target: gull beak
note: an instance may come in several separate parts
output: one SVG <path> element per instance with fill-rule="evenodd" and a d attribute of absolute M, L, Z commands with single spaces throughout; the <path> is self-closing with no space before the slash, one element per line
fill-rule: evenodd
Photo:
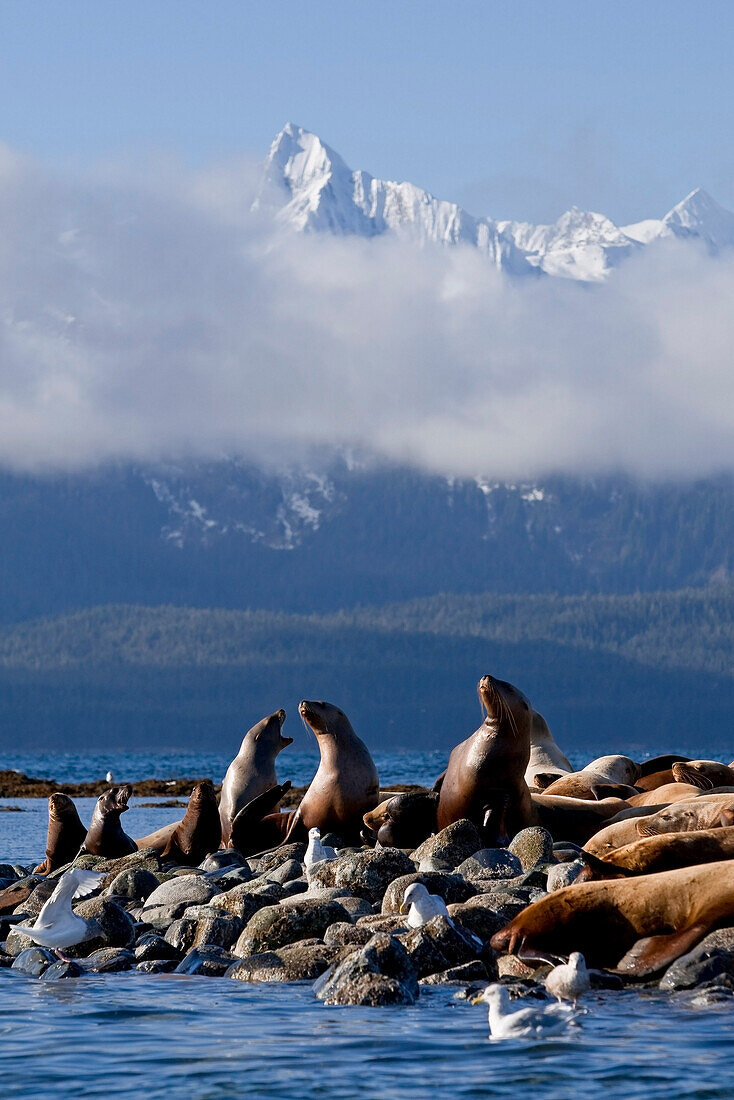
<path fill-rule="evenodd" d="M 483 1002 L 483 993 L 472 998 L 471 1005 L 475 1005 Z"/>
<path fill-rule="evenodd" d="M 410 907 L 410 906 L 403 902 L 400 907 L 400 913 L 402 914 L 408 911 Z"/>

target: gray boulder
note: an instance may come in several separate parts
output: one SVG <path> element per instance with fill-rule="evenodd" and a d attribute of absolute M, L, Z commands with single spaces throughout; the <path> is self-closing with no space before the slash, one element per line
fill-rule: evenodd
<path fill-rule="evenodd" d="M 498 880 L 514 878 L 522 874 L 522 866 L 518 857 L 507 849 L 501 848 L 485 848 L 476 852 L 458 866 L 456 872 L 471 880 Z"/>
<path fill-rule="evenodd" d="M 135 936 L 135 924 L 130 915 L 114 900 L 104 897 L 94 897 L 79 902 L 74 909 L 77 914 L 92 923 L 92 936 L 83 942 L 67 949 L 67 954 L 74 957 L 87 957 L 93 952 L 105 947 L 119 947 L 126 948 L 134 944 Z"/>
<path fill-rule="evenodd" d="M 85 959 L 84 969 L 96 973 L 115 973 L 130 970 L 134 964 L 136 958 L 132 952 L 121 948 L 103 948 L 94 952 Z"/>
<path fill-rule="evenodd" d="M 395 938 L 385 933 L 376 933 L 365 947 L 356 950 L 323 974 L 314 987 L 318 999 L 329 1005 L 354 1005 L 375 1006 L 393 1004 L 414 1004 L 419 992 L 416 971 L 404 946 Z"/>
<path fill-rule="evenodd" d="M 429 858 L 455 869 L 463 862 L 483 848 L 480 833 L 474 824 L 468 820 L 464 819 L 452 824 L 429 837 L 411 853 L 411 858 L 417 865 Z"/>
<path fill-rule="evenodd" d="M 345 889 L 351 894 L 372 903 L 380 902 L 392 880 L 416 871 L 412 861 L 401 849 L 381 847 L 373 850 L 351 852 L 319 865 L 310 874 L 311 887 L 335 887 Z"/>
<path fill-rule="evenodd" d="M 192 975 L 200 975 L 212 977 L 222 977 L 235 961 L 233 956 L 219 947 L 215 946 L 204 945 L 191 950 L 178 965 L 173 972 L 177 974 Z"/>
<path fill-rule="evenodd" d="M 174 972 L 179 961 L 176 959 L 171 960 L 161 959 L 146 959 L 136 964 L 135 969 L 140 972 L 157 974 L 164 973 L 169 973 Z"/>
<path fill-rule="evenodd" d="M 67 961 L 57 960 L 45 969 L 40 976 L 42 981 L 53 981 L 79 977 L 84 974 L 84 970 L 81 965 L 73 960 Z"/>
<path fill-rule="evenodd" d="M 14 959 L 11 969 L 32 976 L 40 976 L 50 966 L 57 961 L 57 957 L 50 951 L 41 947 L 34 946 L 20 951 Z"/>
<path fill-rule="evenodd" d="M 173 877 L 162 883 L 147 897 L 143 910 L 143 919 L 152 924 L 163 919 L 170 921 L 182 915 L 185 909 L 191 905 L 205 903 L 218 893 L 216 886 L 205 878 L 201 873 Z"/>
<path fill-rule="evenodd" d="M 152 871 L 138 867 L 134 867 L 123 870 L 113 878 L 107 889 L 107 894 L 145 901 L 159 886 L 158 878 Z"/>
<path fill-rule="evenodd" d="M 179 951 L 176 946 L 157 934 L 148 932 L 139 937 L 135 945 L 134 954 L 138 963 L 151 960 L 180 961 L 181 955 L 186 952 Z"/>
<path fill-rule="evenodd" d="M 382 914 L 399 913 L 405 893 L 409 885 L 419 882 L 426 886 L 429 893 L 439 895 L 447 904 L 465 901 L 478 892 L 476 886 L 466 881 L 461 875 L 438 872 L 428 872 L 422 873 L 414 871 L 392 881 L 385 892 L 382 902 Z"/>
<path fill-rule="evenodd" d="M 249 920 L 234 949 L 235 955 L 242 958 L 265 951 L 275 950 L 288 944 L 312 937 L 322 938 L 331 923 L 348 921 L 348 915 L 337 901 L 321 901 L 313 899 L 307 899 L 284 906 L 269 906 L 260 910 Z"/>
<path fill-rule="evenodd" d="M 462 903 L 448 905 L 448 910 L 452 918 L 463 928 L 471 932 L 485 942 L 526 908 L 526 903 L 511 896 L 498 892 L 477 895 Z"/>
<path fill-rule="evenodd" d="M 664 974 L 660 982 L 660 988 L 664 990 L 678 990 L 689 989 L 724 975 L 734 976 L 734 954 L 721 948 L 700 946 L 674 961 Z"/>
<path fill-rule="evenodd" d="M 430 974 L 420 979 L 421 984 L 432 985 L 449 985 L 479 982 L 486 984 L 497 979 L 496 967 L 491 974 L 484 961 L 476 959 L 461 965 Z"/>
<path fill-rule="evenodd" d="M 510 852 L 518 857 L 524 871 L 529 871 L 541 864 L 554 863 L 553 846 L 553 838 L 547 830 L 539 826 L 534 826 L 524 829 L 517 833 L 508 847 Z"/>

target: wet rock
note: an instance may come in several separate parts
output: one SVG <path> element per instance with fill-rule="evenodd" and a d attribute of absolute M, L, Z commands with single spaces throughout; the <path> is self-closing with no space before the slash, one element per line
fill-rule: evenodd
<path fill-rule="evenodd" d="M 521 874 L 523 869 L 518 857 L 507 849 L 499 848 L 484 848 L 476 852 L 458 866 L 456 872 L 471 880 L 493 880 L 515 878 Z"/>
<path fill-rule="evenodd" d="M 306 844 L 302 842 L 296 842 L 283 845 L 260 857 L 257 862 L 257 874 L 266 874 L 276 869 L 282 864 L 290 860 L 294 860 L 302 864 L 305 857 Z"/>
<path fill-rule="evenodd" d="M 417 865 L 429 857 L 455 868 L 482 849 L 481 835 L 475 825 L 470 821 L 463 819 L 452 824 L 429 837 L 411 853 L 411 858 Z"/>
<path fill-rule="evenodd" d="M 674 961 L 660 980 L 660 988 L 664 990 L 678 990 L 689 989 L 724 975 L 734 976 L 734 955 L 727 951 L 719 948 L 704 948 L 700 945 L 696 949 Z"/>
<path fill-rule="evenodd" d="M 217 889 L 221 891 L 227 891 L 239 885 L 252 881 L 254 876 L 248 867 L 244 866 L 223 867 L 223 869 L 206 873 L 206 878 L 216 885 Z"/>
<path fill-rule="evenodd" d="M 303 864 L 299 861 L 292 859 L 288 859 L 283 862 L 276 868 L 268 872 L 267 876 L 270 881 L 284 884 L 292 880 L 302 878 L 304 871 Z"/>
<path fill-rule="evenodd" d="M 217 946 L 228 950 L 236 943 L 244 928 L 244 923 L 239 917 L 226 913 L 220 915 L 210 916 L 199 919 L 195 924 L 192 946 L 197 947 L 201 945 Z"/>
<path fill-rule="evenodd" d="M 382 914 L 398 913 L 408 886 L 419 881 L 428 888 L 429 893 L 439 895 L 447 904 L 466 901 L 478 892 L 476 886 L 466 881 L 461 875 L 436 872 L 412 873 L 401 876 L 392 881 L 385 892 L 382 902 Z"/>
<path fill-rule="evenodd" d="M 537 968 L 529 966 L 515 956 L 509 955 L 501 956 L 497 961 L 498 976 L 501 978 L 511 977 L 516 978 L 530 978 L 535 973 Z"/>
<path fill-rule="evenodd" d="M 236 980 L 256 983 L 263 982 L 285 982 L 285 967 L 281 958 L 275 952 L 269 951 L 254 954 L 237 961 L 227 970 L 225 976 Z"/>
<path fill-rule="evenodd" d="M 476 958 L 482 945 L 474 943 L 465 936 L 444 917 L 439 915 L 433 918 L 421 927 L 397 937 L 405 945 L 420 976 L 466 963 Z"/>
<path fill-rule="evenodd" d="M 348 920 L 348 915 L 337 901 L 322 902 L 311 898 L 284 906 L 269 906 L 254 914 L 248 922 L 233 951 L 238 957 L 245 957 L 284 946 L 311 937 L 322 937 L 331 923 Z"/>
<path fill-rule="evenodd" d="M 464 964 L 441 971 L 430 974 L 420 979 L 421 984 L 442 985 L 478 982 L 485 984 L 496 979 L 496 972 L 491 974 L 483 961 L 476 959 Z"/>
<path fill-rule="evenodd" d="M 252 884 L 246 883 L 235 887 L 218 895 L 216 901 L 217 906 L 247 923 L 256 912 L 263 908 L 272 904 L 270 899 L 258 892 L 253 891 Z"/>
<path fill-rule="evenodd" d="M 93 921 L 92 936 L 83 942 L 68 948 L 66 953 L 74 957 L 86 957 L 93 952 L 104 947 L 121 947 L 126 948 L 134 944 L 135 936 L 135 923 L 129 914 L 118 904 L 110 898 L 102 897 L 94 897 L 79 902 L 75 907 L 75 912 L 86 920 Z"/>
<path fill-rule="evenodd" d="M 0 968 L 11 968 L 14 960 L 14 955 L 9 954 L 2 950 L 0 950 Z"/>
<path fill-rule="evenodd" d="M 157 974 L 174 972 L 178 963 L 177 959 L 167 960 L 169 959 L 147 959 L 136 964 L 135 968 L 138 972 Z"/>
<path fill-rule="evenodd" d="M 304 945 L 298 943 L 288 947 L 280 948 L 276 953 L 284 966 L 284 981 L 313 981 L 322 975 L 335 960 L 339 953 L 337 948 L 321 944 Z"/>
<path fill-rule="evenodd" d="M 69 961 L 57 960 L 46 968 L 40 976 L 42 981 L 49 981 L 62 980 L 66 978 L 76 978 L 81 977 L 84 973 L 82 966 L 73 960 Z"/>
<path fill-rule="evenodd" d="M 392 881 L 400 876 L 408 875 L 415 870 L 414 865 L 410 858 L 399 849 L 381 847 L 377 849 L 344 854 L 336 859 L 319 865 L 311 872 L 310 879 L 312 886 L 339 887 L 348 890 L 350 894 L 366 899 L 370 903 L 379 902 Z"/>
<path fill-rule="evenodd" d="M 350 944 L 361 946 L 365 945 L 374 934 L 374 930 L 364 926 L 360 927 L 346 922 L 336 922 L 327 928 L 323 938 L 326 945 L 340 948 Z"/>
<path fill-rule="evenodd" d="M 123 870 L 113 878 L 107 889 L 107 894 L 130 898 L 145 901 L 159 886 L 158 878 L 151 871 L 135 867 Z"/>
<path fill-rule="evenodd" d="M 364 947 L 354 951 L 346 958 L 329 969 L 315 984 L 314 990 L 318 998 L 328 1005 L 359 1005 L 372 1006 L 392 1004 L 414 1004 L 419 992 L 416 972 L 405 948 L 396 938 L 384 933 L 376 933 Z"/>
<path fill-rule="evenodd" d="M 144 933 L 137 941 L 134 951 L 135 959 L 139 962 L 155 960 L 162 961 L 178 961 L 185 952 L 178 949 L 178 947 L 155 933 Z"/>
<path fill-rule="evenodd" d="M 143 918 L 151 924 L 163 919 L 172 920 L 181 916 L 186 908 L 195 904 L 207 903 L 218 892 L 216 886 L 199 873 L 182 876 L 176 876 L 159 885 L 148 897 L 143 908 Z"/>
<path fill-rule="evenodd" d="M 621 990 L 624 986 L 624 982 L 620 976 L 604 970 L 592 969 L 588 970 L 591 988 L 599 990 Z"/>
<path fill-rule="evenodd" d="M 239 852 L 235 849 L 223 849 L 208 855 L 199 866 L 202 871 L 207 872 L 214 872 L 229 868 L 243 868 L 249 871 L 243 858 Z"/>
<path fill-rule="evenodd" d="M 19 869 L 16 865 L 12 865 L 5 863 L 0 863 L 0 879 L 5 879 L 11 881 L 15 881 L 25 876 L 25 874 L 19 873 L 19 870 L 24 871 L 24 869 Z"/>
<path fill-rule="evenodd" d="M 539 826 L 533 826 L 524 829 L 517 833 L 508 847 L 510 852 L 518 857 L 522 866 L 523 870 L 529 871 L 541 864 L 554 863 L 553 838 L 547 830 Z"/>
<path fill-rule="evenodd" d="M 547 875 L 547 891 L 552 892 L 570 885 L 575 881 L 585 868 L 586 866 L 583 860 L 579 859 L 573 861 L 555 864 L 549 868 Z"/>
<path fill-rule="evenodd" d="M 39 976 L 51 965 L 57 961 L 57 957 L 50 951 L 44 948 L 34 946 L 23 950 L 15 956 L 12 966 L 13 970 L 32 976 Z"/>
<path fill-rule="evenodd" d="M 216 946 L 204 945 L 191 950 L 182 960 L 172 973 L 190 975 L 199 975 L 213 977 L 222 977 L 236 960 L 231 954 Z"/>
<path fill-rule="evenodd" d="M 700 942 L 694 950 L 705 952 L 706 951 L 716 949 L 729 952 L 734 954 L 734 927 L 728 927 L 726 928 L 721 928 L 707 934 Z"/>
<path fill-rule="evenodd" d="M 695 1007 L 706 1007 L 720 1005 L 730 1005 L 734 999 L 734 978 L 729 974 L 721 974 L 697 987 L 694 994 L 689 1003 Z"/>
<path fill-rule="evenodd" d="M 130 951 L 119 948 L 103 948 L 92 953 L 85 961 L 84 969 L 97 973 L 114 973 L 121 972 L 131 969 L 135 961 L 135 955 Z"/>
<path fill-rule="evenodd" d="M 401 942 L 406 949 L 419 979 L 447 968 L 451 965 L 450 961 L 442 951 L 438 941 L 422 928 L 414 929 L 407 933 L 397 934 L 395 938 Z"/>

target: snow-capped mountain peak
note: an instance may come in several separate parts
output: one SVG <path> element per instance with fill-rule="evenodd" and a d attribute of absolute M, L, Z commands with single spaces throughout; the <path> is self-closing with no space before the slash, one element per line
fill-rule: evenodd
<path fill-rule="evenodd" d="M 279 222 L 290 229 L 369 237 L 390 233 L 419 245 L 470 245 L 480 250 L 497 268 L 516 275 L 543 274 L 583 281 L 601 281 L 626 257 L 661 237 L 700 238 L 712 253 L 734 246 L 734 215 L 720 206 L 701 188 L 694 190 L 660 219 L 650 219 L 619 227 L 603 214 L 572 207 L 550 226 L 473 216 L 456 204 L 436 197 L 412 183 L 380 180 L 363 170 L 352 170 L 332 148 L 311 132 L 289 122 L 274 140 L 265 164 L 262 184 L 255 206 L 272 208 Z"/>

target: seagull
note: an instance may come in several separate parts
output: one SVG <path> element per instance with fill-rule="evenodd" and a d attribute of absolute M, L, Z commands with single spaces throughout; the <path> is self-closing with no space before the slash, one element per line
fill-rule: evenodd
<path fill-rule="evenodd" d="M 580 952 L 573 952 L 569 957 L 568 963 L 556 966 L 547 976 L 545 980 L 545 986 L 549 993 L 558 998 L 559 1002 L 564 998 L 571 1000 L 576 1004 L 579 997 L 590 990 L 590 980 L 584 957 Z"/>
<path fill-rule="evenodd" d="M 419 928 L 436 916 L 442 916 L 448 923 L 467 943 L 473 949 L 481 952 L 483 945 L 482 940 L 470 932 L 457 928 L 451 916 L 443 899 L 438 895 L 431 895 L 423 884 L 417 882 L 408 886 L 405 891 L 400 909 L 401 914 L 408 911 L 407 925 L 412 928 Z"/>
<path fill-rule="evenodd" d="M 33 940 L 43 946 L 53 949 L 62 960 L 68 961 L 58 949 L 71 947 L 90 937 L 90 922 L 75 913 L 72 908 L 72 900 L 90 894 L 100 883 L 105 876 L 101 873 L 79 868 L 72 868 L 61 877 L 53 892 L 43 906 L 33 925 L 17 924 L 16 928 Z"/>
<path fill-rule="evenodd" d="M 485 987 L 484 991 L 472 1000 L 472 1004 L 483 1002 L 489 1005 L 489 1021 L 490 1035 L 493 1039 L 516 1038 L 542 1038 L 559 1033 L 572 1021 L 576 1019 L 578 1013 L 571 1006 L 559 1004 L 536 1005 L 511 1011 L 508 989 L 497 983 Z"/>
<path fill-rule="evenodd" d="M 333 847 L 322 844 L 320 830 L 315 827 L 309 830 L 309 839 L 307 848 L 304 859 L 304 864 L 307 871 L 318 864 L 331 861 L 337 858 L 337 852 Z"/>
<path fill-rule="evenodd" d="M 105 777 L 105 783 L 112 784 L 116 781 L 112 772 L 108 770 Z"/>

